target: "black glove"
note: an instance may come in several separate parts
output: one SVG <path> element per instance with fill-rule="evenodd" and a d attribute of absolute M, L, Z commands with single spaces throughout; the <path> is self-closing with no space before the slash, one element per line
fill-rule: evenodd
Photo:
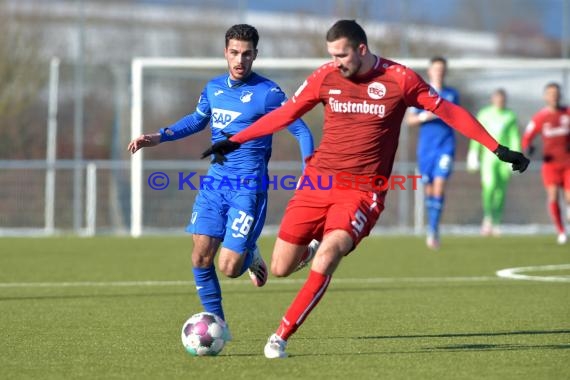
<path fill-rule="evenodd" d="M 497 149 L 493 153 L 502 161 L 507 162 L 512 164 L 513 171 L 524 172 L 530 163 L 529 159 L 525 157 L 522 153 L 516 151 L 512 151 L 508 148 L 504 146 L 499 145 Z"/>
<path fill-rule="evenodd" d="M 227 138 L 226 140 L 218 141 L 205 151 L 202 154 L 201 158 L 203 159 L 211 155 L 215 155 L 211 162 L 216 163 L 223 165 L 226 160 L 228 159 L 224 156 L 234 151 L 239 148 L 241 144 L 233 141 L 229 140 L 233 135 L 222 132 Z"/>
<path fill-rule="evenodd" d="M 527 156 L 531 157 L 533 154 L 535 150 L 535 147 L 531 145 L 529 145 L 525 153 L 527 154 Z"/>

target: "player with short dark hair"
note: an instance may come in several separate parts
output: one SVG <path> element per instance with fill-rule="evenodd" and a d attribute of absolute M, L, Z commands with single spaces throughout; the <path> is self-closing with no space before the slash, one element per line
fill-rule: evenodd
<path fill-rule="evenodd" d="M 425 192 L 425 205 L 428 222 L 426 244 L 430 249 L 438 249 L 440 245 L 440 235 L 439 226 L 445 202 L 445 187 L 448 180 L 452 175 L 456 141 L 453 129 L 435 114 L 424 109 L 412 108 L 406 117 L 408 125 L 415 127 L 419 126 L 419 131 L 417 149 L 417 160 L 419 173 L 421 174 Z M 459 94 L 457 90 L 444 84 L 447 71 L 447 60 L 439 55 L 431 58 L 427 73 L 430 86 L 444 99 L 455 104 L 459 104 Z"/>
<path fill-rule="evenodd" d="M 193 235 L 192 265 L 197 292 L 205 311 L 213 313 L 225 320 L 222 304 L 221 291 L 214 264 L 214 258 L 221 243 L 222 246 L 218 259 L 219 270 L 229 277 L 238 277 L 247 270 L 254 284 L 259 287 L 267 282 L 267 269 L 256 244 L 265 221 L 267 201 L 267 190 L 263 183 L 267 175 L 267 166 L 271 154 L 272 136 L 265 136 L 245 143 L 240 150 L 226 156 L 226 163 L 212 162 L 207 175 L 215 180 L 206 188 L 199 190 L 186 231 Z M 140 148 L 154 146 L 163 142 L 181 139 L 203 130 L 207 125 L 211 124 L 212 142 L 225 140 L 227 136 L 241 131 L 265 114 L 280 107 L 286 100 L 286 96 L 276 83 L 253 72 L 252 65 L 257 56 L 258 31 L 252 26 L 241 24 L 230 27 L 225 36 L 225 48 L 224 53 L 228 66 L 228 72 L 209 81 L 202 92 L 195 111 L 170 126 L 152 134 L 144 134 L 130 142 L 128 148 L 133 154 Z M 290 121 L 288 130 L 293 134 L 300 144 L 303 161 L 313 152 L 313 141 L 310 131 L 303 121 L 299 119 Z"/>
<path fill-rule="evenodd" d="M 332 185 L 327 190 L 308 186 L 299 186 L 286 209 L 272 255 L 271 270 L 275 276 L 287 276 L 295 271 L 305 254 L 307 245 L 313 238 L 322 241 L 313 259 L 307 280 L 286 312 L 276 332 L 270 336 L 264 350 L 266 358 L 282 358 L 288 356 L 285 352 L 287 341 L 304 321 L 323 296 L 341 259 L 355 249 L 361 240 L 369 234 L 383 210 L 386 191 L 378 188 L 373 180 L 379 176 L 390 177 L 397 147 L 400 129 L 407 107 L 417 107 L 433 112 L 467 136 L 475 139 L 497 154 L 501 160 L 513 163 L 513 170 L 525 171 L 529 161 L 521 154 L 498 144 L 468 112 L 441 97 L 412 70 L 404 66 L 373 54 L 366 43 L 364 30 L 354 20 L 340 20 L 332 26 L 327 35 L 327 49 L 333 60 L 310 74 L 290 100 L 280 108 L 266 115 L 248 128 L 229 139 L 220 141 L 204 152 L 203 157 L 213 154 L 231 154 L 252 139 L 274 133 L 319 104 L 323 104 L 325 114 L 322 141 L 306 164 L 302 183 L 307 180 L 316 184 L 322 176 L 337 181 L 338 175 L 359 177 L 354 187 L 348 188 Z"/>
<path fill-rule="evenodd" d="M 544 89 L 544 98 L 546 106 L 535 114 L 527 126 L 523 135 L 522 146 L 530 156 L 534 150 L 532 142 L 535 137 L 540 134 L 543 142 L 543 155 L 542 176 L 547 195 L 548 210 L 557 231 L 557 242 L 564 245 L 567 241 L 566 232 L 562 220 L 561 212 L 558 200 L 560 191 L 563 191 L 567 206 L 567 218 L 570 223 L 570 107 L 561 105 L 561 88 L 558 83 L 552 82 L 546 85 Z"/>

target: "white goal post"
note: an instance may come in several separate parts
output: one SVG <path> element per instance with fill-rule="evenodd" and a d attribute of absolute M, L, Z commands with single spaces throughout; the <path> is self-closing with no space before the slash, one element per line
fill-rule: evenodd
<path fill-rule="evenodd" d="M 143 92 L 144 76 L 147 71 L 159 69 L 215 69 L 226 70 L 227 62 L 222 58 L 145 58 L 141 57 L 131 60 L 131 138 L 135 138 L 143 133 Z M 563 77 L 566 85 L 570 63 L 570 59 L 501 59 L 462 58 L 458 59 L 450 59 L 449 63 L 453 70 L 486 69 L 515 70 L 527 69 L 558 70 L 564 72 Z M 134 237 L 140 237 L 143 231 L 143 149 L 131 156 L 131 219 L 130 234 Z M 284 70 L 299 69 L 314 70 L 327 61 L 327 58 L 317 59 L 258 59 L 255 63 L 255 69 L 280 69 Z M 428 64 L 428 58 L 414 59 L 399 59 L 394 60 L 415 69 L 425 69 Z"/>

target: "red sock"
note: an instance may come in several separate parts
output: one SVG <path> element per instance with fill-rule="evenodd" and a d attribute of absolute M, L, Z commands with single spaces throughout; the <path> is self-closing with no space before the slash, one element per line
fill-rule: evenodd
<path fill-rule="evenodd" d="M 557 201 L 555 201 L 548 204 L 551 217 L 554 222 L 555 226 L 559 234 L 564 232 L 564 228 L 562 224 L 561 214 L 559 205 Z"/>
<path fill-rule="evenodd" d="M 291 336 L 304 321 L 311 311 L 318 303 L 324 294 L 331 280 L 331 275 L 325 275 L 311 270 L 307 280 L 288 309 L 282 320 L 280 325 L 276 332 L 277 335 L 286 340 Z"/>

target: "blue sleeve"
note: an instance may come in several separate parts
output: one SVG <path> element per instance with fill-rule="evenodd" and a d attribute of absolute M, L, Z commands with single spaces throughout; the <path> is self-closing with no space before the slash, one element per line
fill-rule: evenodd
<path fill-rule="evenodd" d="M 178 140 L 203 130 L 209 123 L 211 116 L 210 106 L 207 97 L 207 91 L 204 89 L 198 102 L 195 112 L 184 117 L 173 124 L 167 127 L 160 129 L 161 138 L 161 142 Z"/>
<path fill-rule="evenodd" d="M 314 148 L 314 144 L 313 137 L 308 127 L 302 119 L 296 119 L 292 124 L 287 127 L 288 131 L 296 138 L 299 144 L 303 165 L 305 161 L 309 156 L 313 154 Z"/>
<path fill-rule="evenodd" d="M 458 91 L 456 90 L 454 90 L 455 99 L 454 100 L 454 104 L 459 105 L 460 105 L 460 96 Z"/>
<path fill-rule="evenodd" d="M 313 137 L 308 126 L 304 123 L 302 119 L 298 119 L 288 126 L 288 130 L 298 141 L 300 148 L 303 165 L 304 166 L 305 159 L 309 157 L 313 153 L 314 145 Z M 266 97 L 265 108 L 266 114 L 280 107 L 287 99 L 283 91 L 278 87 L 272 87 L 269 91 Z"/>

